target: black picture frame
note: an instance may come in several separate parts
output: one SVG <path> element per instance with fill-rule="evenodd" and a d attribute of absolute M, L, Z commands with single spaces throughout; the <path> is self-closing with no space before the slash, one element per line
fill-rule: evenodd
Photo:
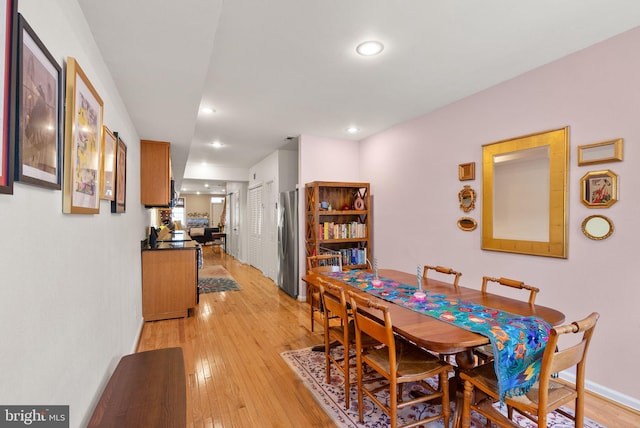
<path fill-rule="evenodd" d="M 0 194 L 13 194 L 15 135 L 15 120 L 14 122 L 16 87 L 15 81 L 16 75 L 16 57 L 17 7 L 17 0 L 1 0 L 0 8 L 5 14 L 0 21 L 0 33 L 2 37 L 0 44 L 0 56 L 3 60 L 2 77 L 3 86 L 1 90 L 2 96 L 0 104 Z"/>
<path fill-rule="evenodd" d="M 111 201 L 111 213 L 124 213 L 126 210 L 126 176 L 127 170 L 126 166 L 127 150 L 127 146 L 120 137 L 117 132 L 112 132 L 117 139 L 116 157 L 115 176 L 115 191 L 114 200 Z"/>
<path fill-rule="evenodd" d="M 63 128 L 62 85 L 62 68 L 45 46 L 23 16 L 19 13 L 18 18 L 17 66 L 16 133 L 15 180 L 20 182 L 56 190 L 61 190 L 62 175 L 61 170 Z"/>

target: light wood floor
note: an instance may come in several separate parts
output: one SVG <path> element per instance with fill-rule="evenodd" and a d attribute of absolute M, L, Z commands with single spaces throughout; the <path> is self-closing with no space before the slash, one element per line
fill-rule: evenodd
<path fill-rule="evenodd" d="M 242 287 L 241 291 L 205 294 L 200 296 L 200 303 L 188 318 L 145 323 L 138 347 L 138 351 L 180 346 L 184 351 L 187 379 L 188 427 L 331 427 L 335 425 L 280 356 L 283 351 L 303 348 L 322 343 L 322 329 L 317 324 L 315 333 L 310 331 L 307 305 L 294 300 L 279 290 L 275 284 L 255 268 L 240 263 L 230 256 L 213 253 L 211 247 L 204 247 L 205 264 L 219 264 L 224 266 Z M 589 395 L 586 407 L 587 416 L 609 427 L 640 427 L 640 415 L 604 400 Z"/>

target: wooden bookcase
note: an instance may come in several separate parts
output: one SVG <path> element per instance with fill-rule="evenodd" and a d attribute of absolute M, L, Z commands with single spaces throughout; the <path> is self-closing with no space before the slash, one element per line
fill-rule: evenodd
<path fill-rule="evenodd" d="M 373 260 L 373 255 L 370 238 L 371 234 L 370 187 L 369 183 L 345 182 L 323 182 L 318 181 L 305 184 L 305 244 L 307 256 L 333 252 L 340 252 L 343 256 L 343 269 L 367 268 L 367 260 Z"/>

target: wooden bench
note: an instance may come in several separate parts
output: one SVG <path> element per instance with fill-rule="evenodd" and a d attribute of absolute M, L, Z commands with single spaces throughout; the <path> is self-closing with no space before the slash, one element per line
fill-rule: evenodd
<path fill-rule="evenodd" d="M 123 357 L 110 378 L 89 422 L 88 427 L 173 427 L 186 427 L 186 390 L 184 360 L 182 348 L 167 348 L 128 355 Z"/>

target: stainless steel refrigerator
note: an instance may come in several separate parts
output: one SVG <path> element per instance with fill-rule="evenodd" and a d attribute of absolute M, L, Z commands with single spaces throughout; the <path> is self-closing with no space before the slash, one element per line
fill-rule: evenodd
<path fill-rule="evenodd" d="M 299 283 L 298 274 L 299 270 L 298 261 L 298 190 L 285 192 L 280 193 L 279 203 L 278 234 L 279 261 L 278 268 L 278 286 L 289 295 L 294 298 L 298 297 Z"/>

